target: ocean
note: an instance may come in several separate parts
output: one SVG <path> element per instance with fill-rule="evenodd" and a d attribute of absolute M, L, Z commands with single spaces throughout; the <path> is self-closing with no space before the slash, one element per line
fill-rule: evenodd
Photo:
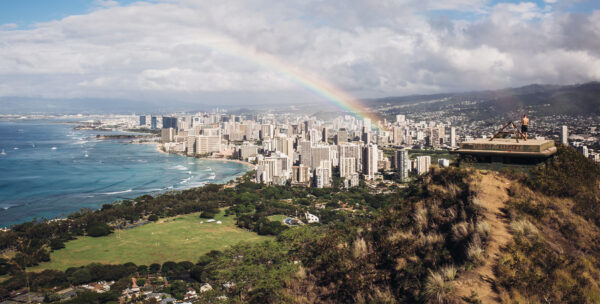
<path fill-rule="evenodd" d="M 0 121 L 0 151 L 5 151 L 0 156 L 0 228 L 35 219 L 63 217 L 82 208 L 98 209 L 104 204 L 123 199 L 130 199 L 145 194 L 154 194 L 172 190 L 180 190 L 204 185 L 206 183 L 224 183 L 247 171 L 247 167 L 239 163 L 214 160 L 202 160 L 158 152 L 154 144 L 130 144 L 128 140 L 96 140 L 96 134 L 120 134 L 115 132 L 107 132 L 87 130 L 73 130 L 74 124 L 69 124 L 58 121 Z"/>

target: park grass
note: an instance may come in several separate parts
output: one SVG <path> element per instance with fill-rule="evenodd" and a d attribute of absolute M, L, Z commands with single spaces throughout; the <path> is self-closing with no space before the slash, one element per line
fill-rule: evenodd
<path fill-rule="evenodd" d="M 271 221 L 275 221 L 282 222 L 287 218 L 289 218 L 289 216 L 278 214 L 280 215 L 273 215 L 266 217 Z"/>
<path fill-rule="evenodd" d="M 226 217 L 222 210 L 214 219 L 223 223 L 207 223 L 205 219 L 200 219 L 197 213 L 164 219 L 128 230 L 119 230 L 105 237 L 83 237 L 67 242 L 65 248 L 55 251 L 51 255 L 51 261 L 32 268 L 31 271 L 39 271 L 47 269 L 65 270 L 70 267 L 86 265 L 92 263 L 117 264 L 132 262 L 138 265 L 149 265 L 153 263 L 162 263 L 166 261 L 190 261 L 194 263 L 204 254 L 212 250 L 222 250 L 229 246 L 242 242 L 254 242 L 266 240 L 270 238 L 239 228 L 235 226 L 235 218 L 231 216 Z"/>

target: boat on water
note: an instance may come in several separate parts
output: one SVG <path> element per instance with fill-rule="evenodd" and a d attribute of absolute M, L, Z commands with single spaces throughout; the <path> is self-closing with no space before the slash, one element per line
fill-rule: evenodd
<path fill-rule="evenodd" d="M 53 147 L 50 149 L 55 150 L 57 149 L 57 147 Z"/>
<path fill-rule="evenodd" d="M 87 158 L 88 157 L 88 153 L 87 152 L 83 155 Z"/>
<path fill-rule="evenodd" d="M 0 155 L 6 155 L 6 153 L 4 149 L 2 149 L 2 152 L 1 150 Z"/>

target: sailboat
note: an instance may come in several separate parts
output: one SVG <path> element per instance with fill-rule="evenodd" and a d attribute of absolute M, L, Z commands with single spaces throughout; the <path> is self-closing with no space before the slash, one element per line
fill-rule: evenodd
<path fill-rule="evenodd" d="M 6 155 L 6 153 L 4 149 L 2 149 L 2 153 L 1 151 L 0 155 Z"/>

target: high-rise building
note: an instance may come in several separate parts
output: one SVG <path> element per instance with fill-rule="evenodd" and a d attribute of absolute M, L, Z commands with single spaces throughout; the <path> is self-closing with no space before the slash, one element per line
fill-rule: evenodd
<path fill-rule="evenodd" d="M 404 128 L 396 126 L 394 126 L 392 132 L 392 137 L 393 137 L 392 141 L 394 145 L 400 145 L 402 144 L 403 132 Z"/>
<path fill-rule="evenodd" d="M 456 127 L 451 127 L 450 130 L 450 145 L 452 148 L 456 147 Z"/>
<path fill-rule="evenodd" d="M 428 172 L 431 164 L 431 157 L 429 156 L 417 156 L 416 159 L 416 170 L 418 175 L 424 174 Z"/>
<path fill-rule="evenodd" d="M 156 130 L 157 128 L 157 117 L 153 116 L 151 116 L 151 128 L 152 130 Z"/>
<path fill-rule="evenodd" d="M 408 175 L 410 167 L 410 162 L 408 152 L 406 149 L 400 149 L 395 151 L 394 159 L 395 161 L 395 167 L 397 171 L 400 176 L 401 181 L 404 182 L 408 181 Z"/>
<path fill-rule="evenodd" d="M 345 178 L 346 178 L 353 174 L 357 172 L 356 167 L 356 159 L 353 157 L 341 157 L 339 160 L 339 167 L 340 177 Z"/>
<path fill-rule="evenodd" d="M 412 145 L 412 136 L 409 128 L 407 126 L 404 130 L 404 134 L 403 141 L 404 144 L 409 146 Z"/>
<path fill-rule="evenodd" d="M 323 127 L 322 130 L 322 142 L 327 143 L 328 141 L 328 131 L 327 127 Z"/>
<path fill-rule="evenodd" d="M 568 145 L 568 127 L 565 125 L 564 124 L 561 128 L 560 139 L 562 144 L 564 145 Z"/>
<path fill-rule="evenodd" d="M 310 165 L 312 169 L 319 167 L 321 163 L 321 161 L 331 161 L 330 156 L 331 155 L 330 150 L 330 146 L 328 145 L 319 145 L 317 146 L 313 146 L 311 149 L 311 161 Z"/>
<path fill-rule="evenodd" d="M 375 174 L 377 173 L 378 169 L 378 149 L 377 145 L 370 144 L 363 147 L 363 174 L 367 180 L 371 180 L 375 178 Z"/>
<path fill-rule="evenodd" d="M 310 174 L 309 167 L 306 166 L 301 164 L 302 165 L 296 166 L 292 166 L 292 183 L 297 184 L 305 184 L 309 183 L 310 179 Z"/>
<path fill-rule="evenodd" d="M 163 143 L 173 142 L 175 137 L 176 132 L 174 128 L 163 128 L 161 131 L 161 139 Z"/>
<path fill-rule="evenodd" d="M 396 122 L 399 123 L 404 123 L 405 121 L 405 115 L 396 115 Z"/>
<path fill-rule="evenodd" d="M 187 156 L 192 156 L 196 155 L 196 140 L 197 140 L 196 136 L 190 135 L 192 136 L 187 136 L 186 141 Z"/>
<path fill-rule="evenodd" d="M 243 145 L 241 146 L 240 146 L 238 154 L 240 159 L 242 160 L 246 160 L 250 157 L 254 157 L 258 155 L 258 147 L 254 145 Z"/>
<path fill-rule="evenodd" d="M 300 163 L 305 166 L 310 167 L 311 165 L 311 150 L 312 145 L 310 141 L 301 141 L 298 146 L 299 146 L 300 159 Z"/>
<path fill-rule="evenodd" d="M 274 144 L 273 144 L 275 151 L 278 151 L 283 153 L 288 156 L 289 160 L 293 160 L 294 151 L 293 146 L 293 140 L 289 138 L 285 137 L 276 137 L 274 140 Z"/>
<path fill-rule="evenodd" d="M 426 130 L 427 141 L 428 145 L 432 147 L 436 147 L 440 146 L 441 142 L 445 135 L 444 128 L 443 126 L 434 126 L 436 127 L 431 127 Z"/>
<path fill-rule="evenodd" d="M 365 127 L 364 126 L 362 130 L 362 134 L 361 138 L 364 144 L 367 145 L 371 142 L 371 136 L 370 129 L 368 129 Z"/>
<path fill-rule="evenodd" d="M 145 126 L 146 124 L 146 116 L 144 115 L 140 115 L 139 118 L 139 126 Z"/>
<path fill-rule="evenodd" d="M 221 135 L 201 135 L 197 136 L 196 143 L 196 154 L 202 155 L 207 154 L 214 152 L 220 152 L 221 148 Z"/>
<path fill-rule="evenodd" d="M 338 132 L 336 136 L 336 143 L 338 146 L 341 142 L 342 143 L 348 142 L 348 131 L 344 128 L 340 129 L 339 128 Z"/>
<path fill-rule="evenodd" d="M 322 161 L 319 165 L 314 171 L 314 183 L 317 188 L 331 187 L 331 163 L 328 161 Z"/>
<path fill-rule="evenodd" d="M 178 130 L 178 122 L 176 117 L 164 117 L 163 115 L 162 122 L 163 129 L 170 128 L 174 128 L 172 129 Z"/>
<path fill-rule="evenodd" d="M 260 139 L 263 140 L 267 138 L 273 138 L 274 134 L 274 126 L 271 124 L 264 124 L 261 126 L 260 135 Z"/>
<path fill-rule="evenodd" d="M 279 167 L 280 163 L 277 159 L 268 158 L 259 161 L 257 166 L 256 173 L 256 181 L 262 183 L 268 184 L 272 183 L 275 176 L 279 176 L 278 172 L 281 171 Z"/>
<path fill-rule="evenodd" d="M 361 148 L 359 145 L 351 143 L 347 143 L 338 146 L 338 158 L 346 157 L 350 158 L 354 158 L 356 163 L 355 167 L 357 171 L 361 171 L 362 169 L 362 153 Z"/>

